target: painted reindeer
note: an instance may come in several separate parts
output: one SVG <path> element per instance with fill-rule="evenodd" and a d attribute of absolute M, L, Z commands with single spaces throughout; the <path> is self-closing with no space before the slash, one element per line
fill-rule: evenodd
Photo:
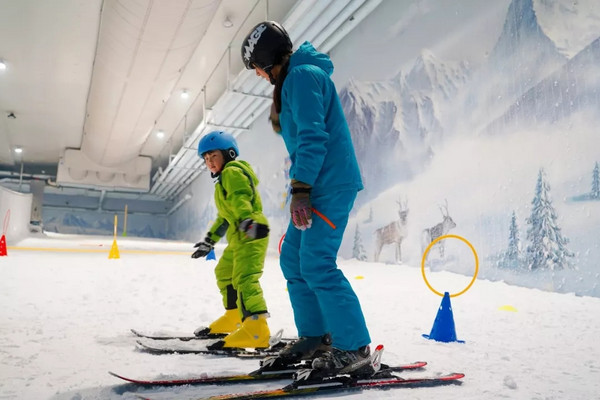
<path fill-rule="evenodd" d="M 375 262 L 378 261 L 382 247 L 387 244 L 395 243 L 396 245 L 395 258 L 397 263 L 401 263 L 401 244 L 403 240 L 407 235 L 407 214 L 408 216 L 407 200 L 403 203 L 397 201 L 399 208 L 399 220 L 396 220 L 385 226 L 380 228 L 375 231 L 376 235 Z"/>
<path fill-rule="evenodd" d="M 452 229 L 456 227 L 456 223 L 452 219 L 449 214 L 448 209 L 448 203 L 445 199 L 445 206 L 439 207 L 443 217 L 443 221 L 430 228 L 424 229 L 422 236 L 422 251 L 424 252 L 427 247 L 431 242 L 435 240 L 441 236 L 445 235 Z M 443 240 L 435 244 L 439 247 L 440 257 L 444 258 L 444 247 Z"/>

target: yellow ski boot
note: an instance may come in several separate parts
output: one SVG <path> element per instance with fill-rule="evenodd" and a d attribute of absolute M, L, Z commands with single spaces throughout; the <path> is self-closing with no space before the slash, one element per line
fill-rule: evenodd
<path fill-rule="evenodd" d="M 266 312 L 261 314 L 253 315 L 246 318 L 243 322 L 240 328 L 235 331 L 224 338 L 224 348 L 265 348 L 269 347 L 270 331 L 266 320 L 269 315 Z"/>
<path fill-rule="evenodd" d="M 209 325 L 209 330 L 210 334 L 229 334 L 235 331 L 241 327 L 242 323 L 240 315 L 238 309 L 231 309 L 225 311 L 224 315 L 223 315 Z"/>

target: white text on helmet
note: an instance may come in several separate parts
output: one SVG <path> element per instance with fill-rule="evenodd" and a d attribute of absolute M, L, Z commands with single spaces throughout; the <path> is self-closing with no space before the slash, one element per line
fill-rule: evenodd
<path fill-rule="evenodd" d="M 249 61 L 253 51 L 256 44 L 260 38 L 262 34 L 267 28 L 266 24 L 261 24 L 252 32 L 248 39 L 248 44 L 245 48 L 245 51 L 244 58 Z"/>

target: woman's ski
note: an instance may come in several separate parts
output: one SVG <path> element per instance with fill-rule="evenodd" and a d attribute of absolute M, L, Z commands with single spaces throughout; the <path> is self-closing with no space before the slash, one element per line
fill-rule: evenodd
<path fill-rule="evenodd" d="M 461 380 L 465 375 L 461 373 L 453 373 L 444 375 L 426 377 L 404 378 L 397 376 L 382 377 L 380 378 L 374 377 L 366 379 L 358 379 L 347 376 L 337 376 L 317 381 L 305 382 L 300 382 L 296 381 L 284 387 L 277 389 L 221 395 L 195 399 L 196 400 L 244 400 L 270 398 L 279 398 L 306 395 L 330 395 L 337 392 L 359 391 L 366 390 L 401 388 L 409 388 L 428 387 L 455 384 L 462 384 Z M 147 400 L 153 400 L 144 396 L 139 396 L 139 398 Z"/>
<path fill-rule="evenodd" d="M 131 378 L 120 375 L 113 372 L 108 372 L 113 376 L 128 382 L 141 386 L 170 386 L 200 384 L 220 384 L 257 382 L 267 380 L 292 379 L 295 373 L 299 370 L 307 367 L 308 365 L 303 363 L 288 366 L 284 369 L 274 370 L 266 370 L 262 368 L 247 374 L 229 375 L 220 375 L 210 376 L 207 374 L 202 374 L 194 377 L 162 379 L 147 379 L 149 380 Z M 423 368 L 428 364 L 422 360 L 417 362 L 395 366 L 382 365 L 380 371 L 397 372 L 409 370 L 417 370 Z"/>

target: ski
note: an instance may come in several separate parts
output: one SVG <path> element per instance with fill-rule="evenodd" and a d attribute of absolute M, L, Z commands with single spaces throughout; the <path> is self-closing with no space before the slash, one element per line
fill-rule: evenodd
<path fill-rule="evenodd" d="M 130 329 L 133 334 L 138 337 L 147 339 L 156 340 L 170 340 L 191 341 L 196 340 L 217 339 L 224 338 L 226 334 L 213 334 L 206 332 L 198 336 L 194 335 L 176 334 L 167 333 L 163 334 L 152 334 L 144 333 L 135 329 Z"/>
<path fill-rule="evenodd" d="M 183 342 L 179 345 L 174 345 L 170 343 L 163 345 L 163 342 L 151 343 L 147 343 L 137 339 L 136 343 L 139 350 L 147 353 L 156 355 L 171 354 L 200 354 L 235 357 L 252 359 L 253 358 L 263 358 L 267 356 L 276 354 L 285 347 L 287 341 L 280 341 L 273 345 L 267 348 L 246 349 L 244 348 L 222 348 L 210 349 L 204 344 L 200 346 L 195 346 L 190 342 Z"/>
<path fill-rule="evenodd" d="M 207 339 L 221 339 L 228 335 L 226 334 L 208 332 L 208 328 L 200 331 L 198 335 L 191 335 L 172 333 L 153 334 L 147 333 L 131 328 L 130 331 L 136 336 L 140 338 L 161 341 L 177 340 L 182 341 L 209 340 Z M 271 339 L 270 343 L 281 341 L 288 342 L 294 340 L 293 338 L 282 338 L 283 329 L 280 329 Z"/>
<path fill-rule="evenodd" d="M 115 377 L 140 386 L 174 386 L 181 385 L 214 384 L 247 383 L 269 380 L 292 379 L 295 372 L 309 366 L 305 363 L 290 365 L 287 369 L 267 370 L 262 368 L 247 374 L 209 376 L 205 373 L 195 377 L 146 380 L 129 378 L 109 371 L 109 374 Z M 380 371 L 384 371 L 397 372 L 409 370 L 418 370 L 423 368 L 428 364 L 422 360 L 408 364 L 393 366 L 382 365 Z"/>
<path fill-rule="evenodd" d="M 355 391 L 381 389 L 429 387 L 453 384 L 462 384 L 461 380 L 465 375 L 462 373 L 452 373 L 444 375 L 426 377 L 404 378 L 394 375 L 378 377 L 376 376 L 365 379 L 358 379 L 347 376 L 337 376 L 316 381 L 296 381 L 281 388 L 269 390 L 231 394 L 227 394 L 195 399 L 196 400 L 241 400 L 289 397 L 307 395 L 318 395 L 320 394 L 329 395 L 333 393 Z M 151 400 L 150 398 L 143 396 L 138 396 L 140 399 Z"/>

